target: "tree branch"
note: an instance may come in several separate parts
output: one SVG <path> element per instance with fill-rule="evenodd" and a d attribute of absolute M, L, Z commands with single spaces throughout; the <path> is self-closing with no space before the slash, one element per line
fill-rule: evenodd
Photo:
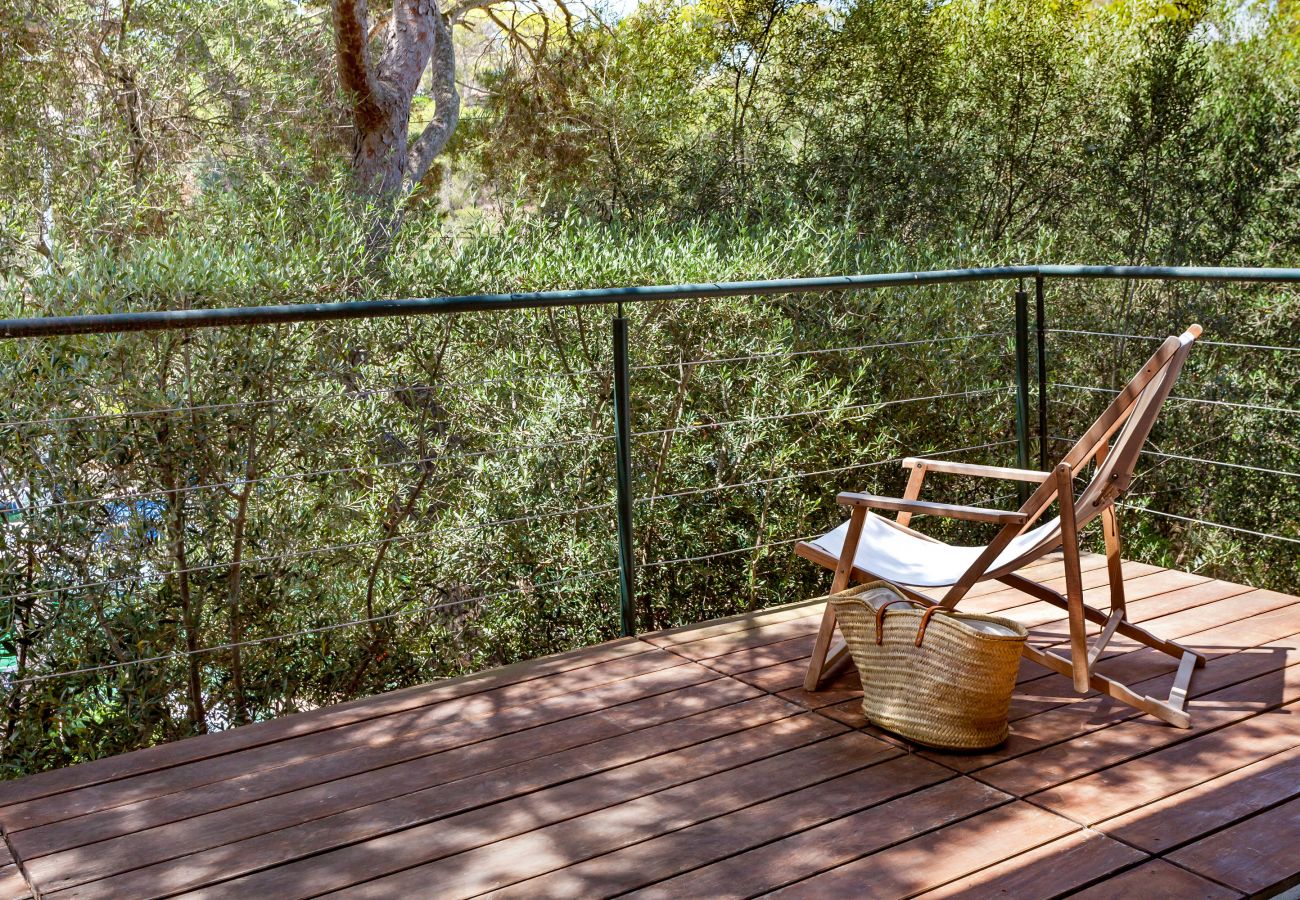
<path fill-rule="evenodd" d="M 397 97 L 404 104 L 408 104 L 415 94 L 431 54 L 440 39 L 441 16 L 434 0 L 396 0 L 393 5 L 391 23 L 378 67 L 379 78 L 394 89 Z"/>
<path fill-rule="evenodd" d="M 431 57 L 431 95 L 435 102 L 433 117 L 409 149 L 405 183 L 408 193 L 424 177 L 433 161 L 444 148 L 451 137 L 458 122 L 460 110 L 460 97 L 456 82 L 456 59 L 449 19 L 436 14 L 431 17 L 436 36 Z"/>
<path fill-rule="evenodd" d="M 470 12 L 481 9 L 503 2 L 503 0 L 460 0 L 460 2 L 451 4 L 443 15 L 447 23 L 454 24 L 462 19 Z"/>
<path fill-rule="evenodd" d="M 334 28 L 340 83 L 353 100 L 355 117 L 358 125 L 364 128 L 377 127 L 384 119 L 384 108 L 391 99 L 391 92 L 380 79 L 370 57 L 368 42 L 368 0 L 335 0 L 333 6 Z"/>

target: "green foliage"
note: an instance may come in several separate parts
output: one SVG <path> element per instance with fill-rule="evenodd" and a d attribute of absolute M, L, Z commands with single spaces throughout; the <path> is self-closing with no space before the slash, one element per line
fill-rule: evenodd
<path fill-rule="evenodd" d="M 1293 4 L 1262 5 L 1248 14 L 1206 3 L 865 0 L 832 6 L 747 0 L 645 3 L 626 18 L 555 37 L 534 56 L 503 57 L 468 108 L 448 173 L 460 194 L 418 194 L 385 261 L 367 259 L 365 218 L 348 186 L 324 7 L 256 0 L 198 4 L 136 0 L 127 22 L 63 2 L 34 17 L 1 0 L 0 84 L 0 315 L 10 316 L 478 293 L 925 269 L 1031 261 L 1287 264 L 1296 261 L 1297 37 Z M 5 691 L 3 775 L 11 776 L 604 640 L 617 633 L 609 309 L 578 309 L 0 342 L 0 500 L 12 503 L 0 532 L 0 666 L 15 670 Z M 898 455 L 959 450 L 971 461 L 1014 462 L 1009 284 L 631 304 L 637 596 L 642 627 L 665 627 L 806 597 L 826 586 L 822 573 L 792 556 L 790 542 L 837 522 L 836 490 L 900 491 Z M 1173 404 L 1152 439 L 1156 452 L 1229 462 L 1222 467 L 1157 456 L 1145 461 L 1131 504 L 1275 534 L 1300 535 L 1295 416 L 1258 407 L 1300 409 L 1300 352 L 1205 346 L 1194 353 L 1178 393 L 1230 405 Z M 1057 328 L 1158 336 L 1199 319 L 1213 341 L 1300 347 L 1293 290 L 1050 282 L 1048 322 Z M 1294 545 L 1135 512 L 1125 514 L 1129 556 L 1281 590 L 1300 591 Z M 1118 387 L 1149 350 L 1144 341 L 1056 334 L 1049 338 L 1051 434 L 1073 437 L 1106 401 L 1081 387 Z M 951 478 L 926 487 L 956 502 L 1011 505 L 1001 487 Z M 940 536 L 977 542 L 986 531 L 923 522 Z"/>
<path fill-rule="evenodd" d="M 522 170 L 525 189 L 541 201 L 636 218 L 651 209 L 695 216 L 726 208 L 766 214 L 790 206 L 847 210 L 859 226 L 914 241 L 945 242 L 967 235 L 1034 246 L 1048 241 L 1061 253 L 1131 263 L 1222 259 L 1257 251 L 1248 233 L 1268 221 L 1268 252 L 1285 257 L 1297 244 L 1296 226 L 1277 215 L 1292 204 L 1299 101 L 1292 12 L 1282 9 L 1245 14 L 1231 4 L 1119 2 L 1106 5 L 1085 2 L 862 0 L 830 9 L 803 3 L 669 3 L 643 7 L 611 28 L 594 27 L 554 50 L 541 64 L 503 68 L 476 132 L 483 171 L 506 189 Z"/>

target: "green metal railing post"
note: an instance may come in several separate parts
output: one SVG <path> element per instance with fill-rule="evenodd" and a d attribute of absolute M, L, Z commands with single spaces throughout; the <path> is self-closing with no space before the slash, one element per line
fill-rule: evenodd
<path fill-rule="evenodd" d="M 1018 466 L 1025 469 L 1029 468 L 1029 372 L 1028 297 L 1022 280 L 1015 294 L 1015 352 L 1016 374 L 1016 425 Z M 1018 481 L 1018 491 L 1022 505 L 1028 497 L 1028 483 Z"/>
<path fill-rule="evenodd" d="M 620 301 L 613 323 L 613 387 L 617 489 L 616 508 L 617 520 L 621 634 L 625 636 L 632 636 L 636 633 L 635 576 L 632 542 L 632 494 L 630 452 L 630 418 L 627 320 Z"/>
<path fill-rule="evenodd" d="M 1049 439 L 1047 430 L 1048 420 L 1048 405 L 1045 340 L 1046 331 L 1044 289 L 1044 277 L 1038 274 L 1035 279 L 1036 322 L 1037 339 L 1038 417 L 1039 467 L 1043 472 L 1048 470 L 1048 449 Z"/>

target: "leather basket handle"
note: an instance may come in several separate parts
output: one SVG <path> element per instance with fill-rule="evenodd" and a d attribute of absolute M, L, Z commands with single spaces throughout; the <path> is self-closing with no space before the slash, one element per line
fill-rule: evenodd
<path fill-rule="evenodd" d="M 940 605 L 933 605 L 926 610 L 921 618 L 915 640 L 915 646 L 919 648 L 922 644 L 923 639 L 932 617 L 938 612 L 944 608 Z"/>
<path fill-rule="evenodd" d="M 884 613 L 888 607 L 897 603 L 910 603 L 915 605 L 916 601 L 906 598 L 895 598 L 884 603 L 877 607 L 875 619 L 876 631 L 876 645 L 883 645 L 883 631 Z M 936 613 L 944 608 L 940 605 L 934 605 L 927 608 L 921 618 L 914 644 L 918 648 L 922 646 L 923 639 L 932 618 Z"/>
<path fill-rule="evenodd" d="M 876 641 L 877 645 L 883 645 L 883 624 L 885 611 L 888 607 L 897 603 L 915 603 L 915 601 L 905 598 L 898 597 L 881 604 L 876 610 Z"/>

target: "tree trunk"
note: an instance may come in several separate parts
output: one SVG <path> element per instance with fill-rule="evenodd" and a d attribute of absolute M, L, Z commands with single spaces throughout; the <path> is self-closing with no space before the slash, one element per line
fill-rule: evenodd
<path fill-rule="evenodd" d="M 351 99 L 354 129 L 352 167 L 359 195 L 375 202 L 372 241 L 381 254 L 398 223 L 399 201 L 416 186 L 445 147 L 458 123 L 460 100 L 455 81 L 456 59 L 451 33 L 452 18 L 470 7 L 461 5 L 444 15 L 432 0 L 396 0 L 386 28 L 383 46 L 376 60 L 369 47 L 369 15 L 367 0 L 334 0 L 335 41 L 341 86 Z M 431 66 L 434 116 L 412 143 L 408 136 L 412 103 L 424 73 Z"/>
<path fill-rule="evenodd" d="M 185 537 L 186 521 L 184 508 L 185 496 L 174 463 L 170 458 L 170 448 L 164 448 L 165 459 L 164 466 L 166 485 L 165 494 L 172 518 L 169 524 L 171 531 L 170 549 L 178 590 L 186 650 L 186 663 L 188 675 L 189 717 L 194 733 L 206 733 L 207 729 L 205 705 L 202 690 L 201 668 L 198 653 L 200 649 L 198 637 L 201 615 L 192 597 Z"/>
<path fill-rule="evenodd" d="M 228 638 L 231 645 L 231 668 L 233 696 L 233 717 L 236 725 L 246 724 L 249 720 L 243 677 L 241 643 L 243 635 L 240 608 L 242 581 L 242 560 L 248 516 L 249 503 L 257 474 L 257 443 L 254 423 L 253 431 L 250 435 L 243 485 L 237 495 L 236 514 L 232 524 L 232 549 L 227 588 L 227 598 L 229 622 Z"/>
<path fill-rule="evenodd" d="M 171 557 L 172 573 L 176 580 L 186 649 L 185 653 L 188 678 L 189 719 L 194 733 L 206 733 L 207 727 L 199 654 L 199 633 L 203 611 L 192 595 L 186 540 L 186 503 L 188 494 L 183 490 L 183 479 L 180 469 L 180 454 L 185 451 L 177 446 L 173 426 L 164 414 L 156 433 L 160 468 L 169 518 L 166 523 L 169 531 L 168 550 Z M 172 354 L 177 343 L 169 340 L 159 361 L 158 395 L 166 398 Z M 185 380 L 189 385 L 193 383 L 188 346 L 186 337 L 181 339 Z M 190 397 L 191 417 L 194 400 Z"/>

